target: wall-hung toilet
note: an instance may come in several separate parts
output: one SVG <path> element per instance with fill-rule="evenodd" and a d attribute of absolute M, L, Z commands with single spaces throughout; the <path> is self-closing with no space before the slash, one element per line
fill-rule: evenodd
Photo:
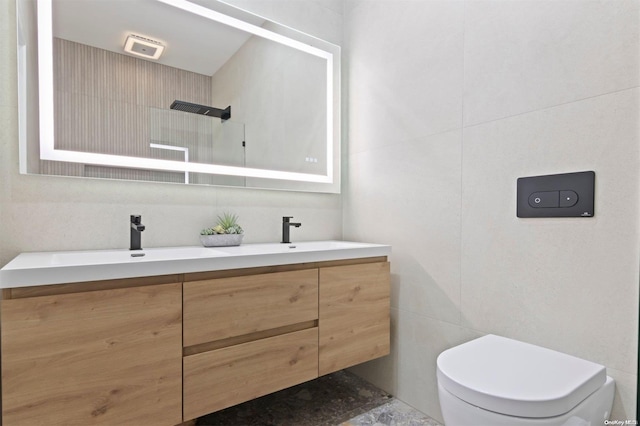
<path fill-rule="evenodd" d="M 441 352 L 437 360 L 437 376 L 440 405 L 446 426 L 549 426 L 553 425 L 580 426 L 600 426 L 609 416 L 613 401 L 615 384 L 613 379 L 607 376 L 604 366 L 562 353 L 518 341 L 493 335 L 488 335 Z"/>

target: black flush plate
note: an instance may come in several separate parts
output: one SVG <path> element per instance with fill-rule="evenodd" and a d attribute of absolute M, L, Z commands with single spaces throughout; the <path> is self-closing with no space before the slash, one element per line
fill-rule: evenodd
<path fill-rule="evenodd" d="M 534 217 L 594 217 L 594 202 L 595 172 L 591 171 L 582 172 L 517 178 L 517 217 L 525 218 Z"/>

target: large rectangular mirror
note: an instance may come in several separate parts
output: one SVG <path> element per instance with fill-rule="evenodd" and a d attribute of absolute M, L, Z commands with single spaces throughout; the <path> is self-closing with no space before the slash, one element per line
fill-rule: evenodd
<path fill-rule="evenodd" d="M 340 125 L 339 100 L 340 47 L 214 0 L 17 0 L 21 172 L 25 173 L 294 190 L 336 193 L 340 191 Z"/>

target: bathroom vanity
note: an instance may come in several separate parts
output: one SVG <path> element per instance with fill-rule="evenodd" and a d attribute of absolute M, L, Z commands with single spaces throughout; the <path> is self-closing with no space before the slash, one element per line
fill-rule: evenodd
<path fill-rule="evenodd" d="M 332 241 L 295 244 L 257 244 L 208 250 L 199 247 L 144 250 L 144 256 L 132 257 L 129 251 L 106 251 L 21 254 L 0 271 L 2 293 L 2 424 L 146 424 L 173 425 L 382 356 L 389 354 L 389 299 L 390 293 L 389 246 Z"/>

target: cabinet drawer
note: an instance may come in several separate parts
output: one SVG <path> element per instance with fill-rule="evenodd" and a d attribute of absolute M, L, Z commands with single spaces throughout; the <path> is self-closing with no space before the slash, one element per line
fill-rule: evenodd
<path fill-rule="evenodd" d="M 183 339 L 184 347 L 271 329 L 318 319 L 318 269 L 305 270 L 216 279 L 184 283 L 183 301 L 184 305 L 183 319 L 184 323 Z"/>
<path fill-rule="evenodd" d="M 189 356 L 183 358 L 184 420 L 189 420 L 205 414 L 226 408 L 318 377 L 318 328 L 313 328 Z"/>

